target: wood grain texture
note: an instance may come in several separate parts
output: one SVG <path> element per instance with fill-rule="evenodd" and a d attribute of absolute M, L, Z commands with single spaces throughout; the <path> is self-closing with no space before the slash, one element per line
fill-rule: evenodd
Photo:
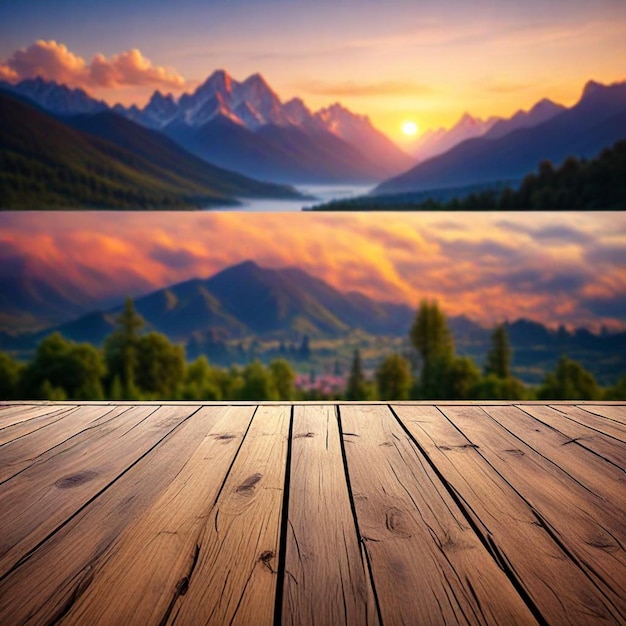
<path fill-rule="evenodd" d="M 621 617 L 619 612 L 569 554 L 563 550 L 537 518 L 531 505 L 495 470 L 483 456 L 480 447 L 461 432 L 435 407 L 414 407 L 394 406 L 397 415 L 458 498 L 459 503 L 471 518 L 484 543 L 514 582 L 527 596 L 539 615 L 549 624 L 569 624 L 573 626 L 589 623 L 621 624 Z M 490 407 L 485 409 L 490 412 L 505 411 L 506 407 Z"/>
<path fill-rule="evenodd" d="M 570 419 L 606 435 L 622 442 L 626 442 L 626 426 L 612 420 L 600 417 L 582 407 L 568 406 L 564 407 L 554 407 Z"/>
<path fill-rule="evenodd" d="M 541 406 L 517 405 L 521 410 L 569 437 L 568 445 L 572 445 L 576 448 L 583 447 L 598 455 L 622 470 L 626 472 L 626 446 L 621 442 L 568 418 L 554 407 Z"/>
<path fill-rule="evenodd" d="M 55 453 L 54 448 L 68 441 L 73 437 L 86 430 L 93 428 L 115 417 L 116 413 L 114 407 L 94 407 L 69 408 L 63 409 L 48 416 L 43 424 L 27 433 L 13 439 L 0 447 L 0 483 L 16 475 L 20 472 L 36 463 L 41 463 Z M 32 420 L 27 423 L 32 424 Z"/>
<path fill-rule="evenodd" d="M 96 571 L 109 556 L 111 547 L 130 526 L 137 522 L 177 477 L 225 409 L 216 407 L 193 415 L 199 419 L 187 419 L 154 448 L 31 554 L 29 558 L 0 582 L 0 624 L 54 624 L 70 612 L 75 603 L 94 581 Z M 105 593 L 107 600 L 114 602 L 114 598 Z"/>
<path fill-rule="evenodd" d="M 485 412 L 515 438 L 528 446 L 536 452 L 567 473 L 573 480 L 605 501 L 611 503 L 617 511 L 626 511 L 626 472 L 616 467 L 600 456 L 585 448 L 577 448 L 568 436 L 553 428 L 547 426 L 515 407 L 484 407 Z"/>
<path fill-rule="evenodd" d="M 335 625 L 378 624 L 378 616 L 365 556 L 362 552 L 352 511 L 342 456 L 336 409 L 331 406 L 304 407 L 296 405 L 294 412 L 284 590 L 281 623 L 297 625 L 331 624 Z"/>
<path fill-rule="evenodd" d="M 190 411 L 173 408 L 138 407 L 134 408 L 118 407 L 116 419 L 57 448 L 56 454 L 42 463 L 33 465 L 19 475 L 19 480 L 8 480 L 0 486 L 0 527 L 4 530 L 0 536 L 0 577 L 4 575 L 32 550 L 125 471 L 145 453 L 189 415 Z M 151 414 L 153 419 L 145 421 Z"/>
<path fill-rule="evenodd" d="M 602 417 L 608 418 L 621 424 L 626 425 L 626 406 L 618 406 L 610 404 L 595 405 L 586 405 L 578 407 Z"/>
<path fill-rule="evenodd" d="M 69 624 L 181 626 L 211 624 L 485 624 L 622 625 L 626 614 L 626 448 L 623 419 L 626 404 L 589 402 L 496 402 L 451 402 L 353 403 L 228 403 L 0 403 L 0 611 L 1 626 Z"/>
<path fill-rule="evenodd" d="M 278 570 L 279 539 L 291 412 L 291 406 L 258 407 L 239 452 L 199 537 L 197 560 L 185 594 L 178 595 L 167 623 L 181 625 L 234 624 L 262 626 L 273 624 Z"/>
<path fill-rule="evenodd" d="M 0 430 L 0 446 L 20 438 L 49 424 L 57 422 L 67 416 L 77 411 L 77 407 L 60 407 L 56 408 L 48 407 L 44 407 L 23 413 L 17 414 L 5 420 L 5 424 Z"/>
<path fill-rule="evenodd" d="M 434 472 L 386 407 L 363 407 L 341 406 L 340 411 L 350 477 L 360 529 L 373 570 L 373 582 L 377 591 L 383 623 L 396 624 L 532 624 L 536 621 L 509 581 L 486 550 Z"/>
<path fill-rule="evenodd" d="M 500 475 L 516 489 L 532 507 L 538 520 L 562 547 L 578 564 L 622 615 L 626 615 L 626 599 L 623 592 L 626 582 L 626 513 L 576 482 L 568 472 L 539 454 L 529 446 L 518 441 L 512 445 L 510 436 L 479 407 L 443 407 L 442 411 L 474 444 L 479 446 L 481 453 Z"/>
<path fill-rule="evenodd" d="M 101 565 L 95 568 L 89 589 L 75 602 L 71 610 L 63 620 L 63 624 L 158 624 L 164 622 L 174 601 L 188 583 L 195 564 L 201 532 L 252 417 L 253 410 L 250 406 L 236 409 L 222 408 L 217 423 L 213 426 L 168 487 L 144 515 L 128 528 L 103 556 Z M 216 409 L 205 408 L 193 415 L 193 422 L 201 422 Z"/>

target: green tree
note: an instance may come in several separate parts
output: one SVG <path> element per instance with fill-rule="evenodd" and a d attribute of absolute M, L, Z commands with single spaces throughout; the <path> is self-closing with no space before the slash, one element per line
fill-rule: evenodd
<path fill-rule="evenodd" d="M 5 400 L 20 398 L 20 393 L 19 389 L 23 366 L 6 353 L 0 353 L 0 399 Z"/>
<path fill-rule="evenodd" d="M 504 325 L 498 325 L 495 329 L 492 335 L 492 346 L 487 356 L 484 372 L 486 376 L 491 374 L 499 378 L 505 379 L 511 376 L 510 366 L 512 351 L 508 339 L 507 331 Z"/>
<path fill-rule="evenodd" d="M 243 380 L 243 384 L 239 392 L 239 398 L 242 400 L 263 401 L 265 400 L 270 401 L 279 400 L 278 391 L 270 371 L 257 360 L 255 360 L 247 365 L 243 370 L 242 376 Z"/>
<path fill-rule="evenodd" d="M 421 358 L 421 369 L 419 389 L 419 395 L 424 398 L 434 399 L 446 397 L 447 382 L 445 378 L 449 372 L 450 364 L 454 357 L 454 343 L 445 315 L 440 309 L 436 302 L 422 301 L 410 330 L 410 341 L 419 353 Z"/>
<path fill-rule="evenodd" d="M 454 343 L 445 315 L 440 309 L 437 302 L 422 301 L 410 330 L 410 340 L 421 356 L 424 365 L 429 365 L 442 358 L 451 358 L 454 354 Z"/>
<path fill-rule="evenodd" d="M 528 391 L 520 380 L 512 377 L 503 378 L 499 377 L 494 374 L 489 374 L 481 378 L 472 386 L 469 397 L 472 399 L 514 400 L 518 400 L 527 399 Z"/>
<path fill-rule="evenodd" d="M 52 390 L 61 390 L 66 397 L 71 399 L 90 400 L 103 398 L 101 382 L 105 369 L 101 353 L 91 344 L 77 344 L 64 338 L 57 332 L 47 337 L 39 344 L 34 358 L 24 370 L 23 381 L 23 390 L 25 395 L 32 398 L 48 397 Z"/>
<path fill-rule="evenodd" d="M 224 372 L 221 372 L 216 368 L 211 367 L 206 357 L 203 354 L 187 366 L 184 384 L 181 393 L 182 399 L 189 400 L 205 400 L 218 401 L 223 399 L 223 393 L 222 388 L 219 383 L 219 374 Z"/>
<path fill-rule="evenodd" d="M 581 400 L 588 399 L 592 400 L 599 399 L 601 395 L 600 390 L 592 374 L 588 372 L 577 362 L 563 356 L 559 361 L 554 372 L 549 373 L 545 378 L 538 392 L 538 399 L 545 400 Z"/>
<path fill-rule="evenodd" d="M 442 399 L 461 400 L 470 398 L 470 391 L 480 378 L 480 372 L 473 360 L 469 357 L 456 357 L 447 362 L 444 361 L 443 381 L 444 393 L 437 399 Z"/>
<path fill-rule="evenodd" d="M 616 384 L 610 387 L 605 391 L 603 399 L 606 400 L 626 400 L 626 375 L 618 380 Z"/>
<path fill-rule="evenodd" d="M 362 365 L 360 352 L 357 348 L 354 351 L 350 373 L 348 378 L 345 395 L 347 401 L 356 401 L 368 399 L 370 392 L 369 386 L 366 380 Z"/>
<path fill-rule="evenodd" d="M 376 377 L 380 399 L 385 400 L 403 400 L 408 399 L 413 382 L 410 365 L 407 360 L 398 354 L 392 354 L 384 359 L 379 366 L 376 372 Z"/>
<path fill-rule="evenodd" d="M 295 395 L 295 381 L 296 375 L 293 369 L 287 360 L 283 359 L 276 359 L 269 363 L 269 369 L 280 400 L 292 400 Z"/>
<path fill-rule="evenodd" d="M 136 344 L 136 371 L 134 375 L 134 382 L 142 392 L 146 392 L 160 398 L 173 398 L 178 387 L 184 381 L 185 371 L 185 360 L 183 348 L 178 345 L 173 345 L 163 334 L 152 332 L 139 338 Z"/>
<path fill-rule="evenodd" d="M 136 380 L 135 381 L 138 359 L 137 350 L 140 336 L 139 332 L 145 322 L 143 318 L 135 312 L 133 301 L 128 297 L 123 311 L 116 319 L 117 328 L 105 339 L 104 350 L 108 376 L 108 382 L 111 386 L 114 380 L 118 376 L 121 385 L 124 398 L 131 399 L 137 397 Z"/>

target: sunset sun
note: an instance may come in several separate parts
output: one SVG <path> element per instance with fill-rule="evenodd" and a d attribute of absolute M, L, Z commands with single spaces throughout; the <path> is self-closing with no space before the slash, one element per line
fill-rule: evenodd
<path fill-rule="evenodd" d="M 414 136 L 418 133 L 419 129 L 418 125 L 412 121 L 407 121 L 402 124 L 402 131 L 405 136 L 409 137 Z"/>

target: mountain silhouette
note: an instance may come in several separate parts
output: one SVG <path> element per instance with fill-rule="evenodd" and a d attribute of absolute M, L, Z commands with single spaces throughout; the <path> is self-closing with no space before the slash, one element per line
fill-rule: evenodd
<path fill-rule="evenodd" d="M 273 337 L 289 337 L 307 335 L 314 337 L 338 337 L 357 329 L 373 334 L 404 335 L 413 316 L 412 308 L 404 305 L 376 301 L 356 292 L 343 293 L 321 280 L 298 268 L 269 269 L 261 267 L 253 261 L 246 261 L 225 269 L 206 279 L 194 279 L 157 290 L 135 300 L 135 309 L 146 319 L 148 327 L 162 332 L 177 341 L 187 342 L 194 334 L 212 332 L 231 338 L 250 336 Z M 121 304 L 106 311 L 89 313 L 36 334 L 32 340 L 38 340 L 57 329 L 71 339 L 99 344 L 114 327 L 116 315 L 123 309 Z M 21 305 L 33 315 L 39 306 L 39 317 L 46 319 L 46 302 L 37 298 Z"/>
<path fill-rule="evenodd" d="M 520 128 L 497 138 L 482 137 L 465 141 L 443 154 L 421 163 L 412 169 L 379 185 L 373 193 L 381 195 L 453 187 L 459 187 L 501 181 L 517 181 L 536 168 L 542 160 L 549 160 L 556 164 L 563 162 L 568 156 L 594 157 L 603 149 L 626 137 L 626 82 L 605 86 L 590 82 L 586 87 L 580 100 L 576 105 L 531 128 Z"/>

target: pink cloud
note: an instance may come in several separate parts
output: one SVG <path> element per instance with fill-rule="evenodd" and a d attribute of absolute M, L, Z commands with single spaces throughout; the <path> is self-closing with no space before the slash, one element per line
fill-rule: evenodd
<path fill-rule="evenodd" d="M 108 59 L 102 54 L 96 55 L 92 61 L 89 70 L 90 79 L 93 84 L 104 87 L 115 87 L 123 85 L 161 85 L 167 87 L 182 87 L 185 82 L 182 76 L 173 71 L 160 66 L 153 66 L 150 60 L 144 57 L 138 49 L 131 50 L 115 55 Z"/>
<path fill-rule="evenodd" d="M 1 66 L 4 70 L 12 73 L 17 80 L 39 76 L 43 78 L 60 82 L 75 83 L 77 78 L 83 80 L 86 75 L 86 67 L 85 60 L 69 51 L 65 45 L 52 41 L 39 40 L 25 49 L 19 49 Z"/>
<path fill-rule="evenodd" d="M 15 51 L 9 59 L 0 65 L 0 78 L 14 82 L 24 79 L 40 76 L 45 79 L 64 83 L 76 87 L 98 87 L 113 88 L 123 86 L 138 85 L 143 86 L 147 85 L 173 88 L 182 87 L 185 83 L 183 77 L 174 71 L 161 66 L 156 66 L 137 49 L 133 49 L 108 57 L 98 53 L 89 64 L 81 57 L 73 53 L 61 42 L 40 40 L 26 48 Z"/>

